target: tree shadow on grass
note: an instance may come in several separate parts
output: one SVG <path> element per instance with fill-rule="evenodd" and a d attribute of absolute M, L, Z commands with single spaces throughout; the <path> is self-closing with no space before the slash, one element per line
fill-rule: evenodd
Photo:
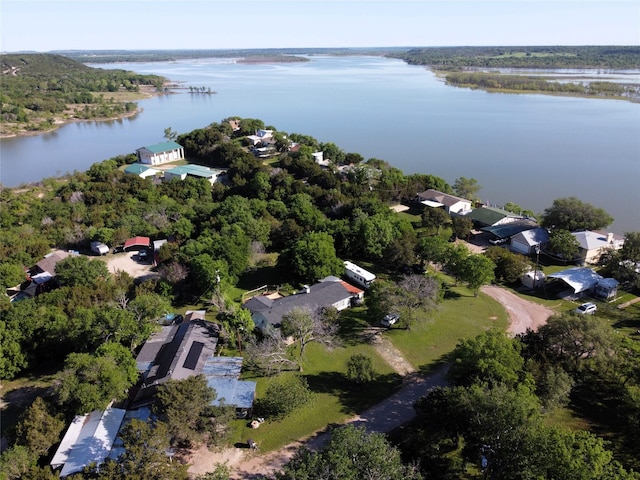
<path fill-rule="evenodd" d="M 453 360 L 452 352 L 444 354 L 437 359 L 427 364 L 422 365 L 418 367 L 418 374 L 422 376 L 430 376 L 436 374 L 440 369 L 445 367 L 445 365 L 450 364 Z"/>
<path fill-rule="evenodd" d="M 374 381 L 365 384 L 359 385 L 346 379 L 343 373 L 336 372 L 322 372 L 318 374 L 305 376 L 310 388 L 313 392 L 326 393 L 338 397 L 339 401 L 342 406 L 341 412 L 350 415 L 358 413 L 378 403 L 391 395 L 399 389 L 402 385 L 402 378 L 397 374 L 378 375 Z"/>
<path fill-rule="evenodd" d="M 2 416 L 1 429 L 2 434 L 6 433 L 8 429 L 13 429 L 20 416 L 33 402 L 38 397 L 42 397 L 46 398 L 50 395 L 51 391 L 50 387 L 43 387 L 29 386 L 27 387 L 17 388 L 6 393 L 2 396 L 3 406 L 1 416 Z"/>
<path fill-rule="evenodd" d="M 443 294 L 443 298 L 447 300 L 456 299 L 458 299 L 462 297 L 460 293 L 453 290 L 451 285 L 449 285 L 445 283 L 442 284 Z"/>

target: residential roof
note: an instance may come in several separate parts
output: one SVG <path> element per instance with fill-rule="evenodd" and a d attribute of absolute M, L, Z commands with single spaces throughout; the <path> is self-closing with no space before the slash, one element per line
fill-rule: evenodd
<path fill-rule="evenodd" d="M 490 226 L 495 224 L 501 220 L 508 217 L 515 218 L 524 218 L 520 215 L 517 215 L 502 209 L 494 207 L 481 207 L 473 210 L 465 216 L 475 222 Z"/>
<path fill-rule="evenodd" d="M 603 277 L 596 273 L 591 268 L 585 268 L 575 267 L 558 272 L 547 276 L 547 278 L 562 280 L 573 289 L 576 294 L 593 288 Z"/>
<path fill-rule="evenodd" d="M 515 240 L 521 243 L 533 246 L 547 243 L 549 240 L 549 235 L 546 229 L 539 227 L 529 229 L 518 233 L 512 237 L 512 241 Z"/>
<path fill-rule="evenodd" d="M 429 189 L 423 192 L 417 194 L 422 199 L 429 201 L 433 201 L 440 204 L 450 207 L 460 202 L 470 203 L 470 201 L 459 197 L 438 191 L 434 189 Z"/>
<path fill-rule="evenodd" d="M 262 296 L 254 297 L 245 302 L 243 306 L 251 311 L 252 314 L 258 314 L 264 318 L 269 324 L 276 326 L 280 324 L 282 317 L 295 308 L 307 308 L 314 310 L 324 307 L 329 307 L 347 298 L 351 298 L 353 294 L 349 289 L 344 286 L 342 281 L 334 277 L 339 281 L 323 281 L 309 287 L 308 293 L 304 290 L 300 293 L 274 299 L 269 299 Z"/>
<path fill-rule="evenodd" d="M 536 227 L 536 223 L 532 221 L 519 221 L 503 225 L 491 226 L 484 227 L 480 228 L 480 230 L 488 232 L 494 235 L 499 238 L 508 238 L 525 231 L 530 230 Z"/>
<path fill-rule="evenodd" d="M 183 175 L 189 175 L 208 178 L 214 176 L 220 175 L 224 171 L 220 170 L 215 170 L 208 167 L 194 164 L 185 165 L 177 166 L 166 171 L 165 173 L 182 176 Z"/>
<path fill-rule="evenodd" d="M 159 170 L 151 168 L 149 166 L 138 163 L 134 163 L 125 168 L 124 172 L 130 174 L 134 174 L 139 175 L 149 170 L 151 170 L 154 172 L 159 173 Z"/>
<path fill-rule="evenodd" d="M 137 150 L 146 149 L 154 153 L 160 153 L 174 150 L 183 148 L 181 145 L 173 141 L 168 141 L 170 142 L 165 142 L 147 146 L 143 147 Z"/>
<path fill-rule="evenodd" d="M 239 380 L 243 361 L 242 357 L 217 357 L 213 356 L 208 358 L 202 372 L 207 378 L 208 385 L 216 390 L 216 398 L 211 405 L 230 405 L 239 408 L 251 408 L 255 397 L 256 382 Z"/>
<path fill-rule="evenodd" d="M 579 231 L 572 233 L 580 245 L 581 248 L 588 251 L 595 250 L 605 247 L 611 246 L 616 247 L 620 247 L 623 242 L 623 238 L 614 234 L 610 234 L 606 232 L 596 231 Z"/>
<path fill-rule="evenodd" d="M 66 258 L 75 254 L 72 252 L 62 251 L 58 250 L 46 255 L 43 259 L 36 263 L 36 266 L 43 272 L 47 272 L 53 276 L 55 273 L 55 267 L 57 263 Z"/>
<path fill-rule="evenodd" d="M 92 463 L 100 463 L 108 457 L 125 414 L 125 410 L 113 408 L 109 408 L 103 411 L 94 411 L 89 414 L 81 416 L 75 416 L 51 462 L 53 468 L 63 467 L 59 476 L 63 477 L 81 471 L 86 466 Z"/>

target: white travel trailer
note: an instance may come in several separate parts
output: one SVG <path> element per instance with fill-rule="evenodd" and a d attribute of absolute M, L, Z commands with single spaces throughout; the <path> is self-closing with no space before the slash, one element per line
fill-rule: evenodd
<path fill-rule="evenodd" d="M 368 271 L 349 261 L 344 261 L 345 271 L 345 276 L 359 285 L 365 288 L 369 288 L 376 278 L 375 274 Z"/>
<path fill-rule="evenodd" d="M 92 252 L 98 255 L 105 255 L 110 252 L 109 251 L 109 247 L 103 243 L 97 241 L 91 242 L 90 246 Z"/>

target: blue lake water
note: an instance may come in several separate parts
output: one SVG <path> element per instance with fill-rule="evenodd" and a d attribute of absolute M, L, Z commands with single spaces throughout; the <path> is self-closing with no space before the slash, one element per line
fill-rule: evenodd
<path fill-rule="evenodd" d="M 308 134 L 323 142 L 333 142 L 347 152 L 358 152 L 366 158 L 381 158 L 406 173 L 427 173 L 437 175 L 451 183 L 460 176 L 476 178 L 482 187 L 479 195 L 484 202 L 500 205 L 510 201 L 540 213 L 556 198 L 574 196 L 608 211 L 614 217 L 613 232 L 640 231 L 640 104 L 623 101 L 571 98 L 537 95 L 498 94 L 448 87 L 430 71 L 395 60 L 362 56 L 312 56 L 310 62 L 287 64 L 242 64 L 226 59 L 206 59 L 156 63 L 127 63 L 95 67 L 116 68 L 162 75 L 185 86 L 206 86 L 218 93 L 214 95 L 194 95 L 184 91 L 138 102 L 143 111 L 133 118 L 110 122 L 86 122 L 69 124 L 52 133 L 30 137 L 3 139 L 0 145 L 0 179 L 6 187 L 88 168 L 92 163 L 121 154 L 134 152 L 138 147 L 163 141 L 165 127 L 183 133 L 232 116 L 258 118 L 281 131 Z"/>

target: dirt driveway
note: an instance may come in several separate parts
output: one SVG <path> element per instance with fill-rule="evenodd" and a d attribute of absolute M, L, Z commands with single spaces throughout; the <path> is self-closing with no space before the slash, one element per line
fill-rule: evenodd
<path fill-rule="evenodd" d="M 110 255 L 105 259 L 109 270 L 112 274 L 118 271 L 125 271 L 135 279 L 138 280 L 143 280 L 159 276 L 157 273 L 152 271 L 153 266 L 151 262 L 149 261 L 142 262 L 138 260 L 137 252 L 126 252 Z"/>
<path fill-rule="evenodd" d="M 555 312 L 547 307 L 541 305 L 524 299 L 505 289 L 495 286 L 484 286 L 480 290 L 490 296 L 503 305 L 509 316 L 509 324 L 508 331 L 511 335 L 515 335 L 526 332 L 527 328 L 535 331 L 541 326 L 545 324 L 548 318 L 554 314 Z"/>

